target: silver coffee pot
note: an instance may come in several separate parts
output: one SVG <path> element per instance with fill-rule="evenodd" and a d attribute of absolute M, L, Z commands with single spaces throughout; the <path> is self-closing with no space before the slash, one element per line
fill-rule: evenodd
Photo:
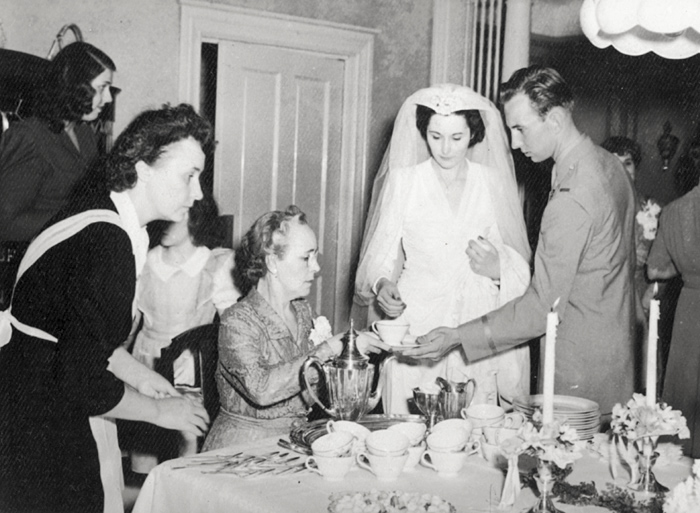
<path fill-rule="evenodd" d="M 357 347 L 357 333 L 354 329 L 351 321 L 350 330 L 342 336 L 343 349 L 338 356 L 324 363 L 314 356 L 309 357 L 304 364 L 301 371 L 305 385 L 311 398 L 328 414 L 335 419 L 356 421 L 369 411 L 375 408 L 381 396 L 382 380 L 380 379 L 376 390 L 373 394 L 371 390 L 375 374 L 375 366 L 369 363 L 369 357 L 361 353 Z M 324 379 L 330 406 L 328 407 L 320 400 L 316 392 L 316 388 L 309 380 L 309 369 L 312 365 L 317 368 Z M 378 367 L 381 374 L 383 364 Z"/>

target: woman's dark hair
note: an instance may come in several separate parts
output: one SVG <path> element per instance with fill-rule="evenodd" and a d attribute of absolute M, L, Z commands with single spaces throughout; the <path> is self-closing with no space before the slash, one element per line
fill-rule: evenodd
<path fill-rule="evenodd" d="M 94 79 L 106 70 L 116 71 L 116 67 L 112 59 L 99 49 L 87 43 L 81 42 L 74 42 L 61 50 L 48 65 L 47 71 L 42 81 L 42 86 L 35 97 L 34 106 L 34 115 L 47 121 L 51 130 L 56 133 L 60 133 L 65 127 L 64 121 L 80 121 L 84 115 L 89 114 L 93 108 L 92 103 L 96 91 L 90 84 Z"/>
<path fill-rule="evenodd" d="M 268 270 L 265 260 L 268 255 L 274 254 L 279 258 L 284 258 L 288 245 L 286 238 L 291 221 L 295 221 L 299 224 L 306 225 L 307 223 L 305 214 L 295 205 L 291 205 L 284 211 L 271 211 L 258 218 L 242 238 L 240 248 L 236 250 L 234 276 L 235 283 L 243 295 L 247 294 L 252 287 L 256 286 L 259 280 L 267 274 Z"/>
<path fill-rule="evenodd" d="M 190 237 L 194 246 L 205 246 L 211 249 L 221 246 L 223 242 L 222 225 L 219 220 L 219 211 L 215 199 L 209 194 L 205 193 L 202 199 L 194 201 L 188 212 L 188 221 L 187 226 Z M 159 220 L 155 220 L 149 223 L 148 228 L 151 248 L 160 244 L 167 231 L 173 223 L 172 221 Z"/>
<path fill-rule="evenodd" d="M 127 126 L 117 139 L 105 162 L 105 182 L 108 190 L 118 192 L 133 188 L 137 181 L 136 164 L 140 161 L 152 166 L 171 144 L 190 137 L 199 142 L 205 155 L 211 151 L 213 143 L 213 129 L 210 123 L 196 112 L 190 104 L 181 104 L 176 106 L 165 105 L 159 109 L 142 112 Z"/>
<path fill-rule="evenodd" d="M 188 231 L 191 237 L 194 246 L 206 246 L 212 248 L 220 246 L 222 241 L 221 232 L 221 226 L 218 221 L 219 210 L 215 200 L 210 194 L 205 194 L 202 199 L 195 201 L 189 210 L 188 223 Z"/>
<path fill-rule="evenodd" d="M 601 145 L 601 147 L 610 152 L 617 155 L 622 156 L 629 154 L 636 168 L 641 164 L 641 150 L 639 144 L 629 138 L 621 136 L 613 136 L 605 140 Z"/>
<path fill-rule="evenodd" d="M 452 114 L 463 116 L 470 131 L 470 139 L 468 147 L 471 147 L 483 140 L 485 135 L 485 126 L 482 118 L 478 110 L 470 109 L 472 110 L 461 110 L 453 112 Z M 420 133 L 423 139 L 427 141 L 427 131 L 430 120 L 436 113 L 432 108 L 421 105 L 416 105 L 416 126 Z"/>
<path fill-rule="evenodd" d="M 559 106 L 572 112 L 574 104 L 574 97 L 570 87 L 556 70 L 538 65 L 534 65 L 515 71 L 508 81 L 502 84 L 500 95 L 501 104 L 505 104 L 517 94 L 522 93 L 528 97 L 532 105 L 542 118 L 553 108 Z"/>

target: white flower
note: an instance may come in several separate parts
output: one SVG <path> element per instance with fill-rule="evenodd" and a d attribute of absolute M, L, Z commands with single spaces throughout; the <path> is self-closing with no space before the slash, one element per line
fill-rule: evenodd
<path fill-rule="evenodd" d="M 313 328 L 309 335 L 309 340 L 316 346 L 321 344 L 333 336 L 332 328 L 328 320 L 325 316 L 320 316 L 313 320 Z"/>
<path fill-rule="evenodd" d="M 695 460 L 693 467 L 693 475 L 677 485 L 666 497 L 663 507 L 664 513 L 687 513 L 700 511 L 700 460 Z"/>
<path fill-rule="evenodd" d="M 654 240 L 656 236 L 658 225 L 658 221 L 661 210 L 661 208 L 657 203 L 650 199 L 648 199 L 644 204 L 641 210 L 637 213 L 636 218 L 637 223 L 643 228 L 643 237 L 647 240 Z"/>

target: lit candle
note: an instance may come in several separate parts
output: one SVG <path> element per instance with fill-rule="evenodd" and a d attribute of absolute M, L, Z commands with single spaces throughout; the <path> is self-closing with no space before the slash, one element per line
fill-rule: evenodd
<path fill-rule="evenodd" d="M 647 406 L 653 406 L 656 404 L 657 370 L 657 351 L 658 329 L 658 323 L 660 316 L 660 302 L 656 297 L 658 290 L 658 283 L 655 283 L 654 290 L 654 298 L 650 301 L 649 320 L 649 327 L 647 347 L 647 363 L 646 386 L 646 400 Z"/>
<path fill-rule="evenodd" d="M 547 322 L 544 359 L 543 394 L 543 424 L 546 425 L 553 423 L 553 404 L 554 386 L 555 364 L 555 347 L 557 326 L 559 321 L 556 309 L 559 301 L 559 297 L 553 305 L 551 310 L 547 316 Z"/>

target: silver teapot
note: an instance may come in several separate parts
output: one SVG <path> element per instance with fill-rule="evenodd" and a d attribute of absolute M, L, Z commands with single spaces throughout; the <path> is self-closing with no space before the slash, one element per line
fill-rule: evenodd
<path fill-rule="evenodd" d="M 381 396 L 382 380 L 380 379 L 376 390 L 373 394 L 371 390 L 375 374 L 375 366 L 369 363 L 369 357 L 361 353 L 357 347 L 357 333 L 354 329 L 351 321 L 350 330 L 342 336 L 343 348 L 338 356 L 324 363 L 314 356 L 309 357 L 304 364 L 301 371 L 305 385 L 310 396 L 325 412 L 335 419 L 355 421 L 376 407 Z M 317 367 L 325 381 L 330 406 L 328 407 L 320 400 L 315 390 L 314 384 L 309 381 L 309 368 L 313 366 Z M 380 364 L 379 370 L 381 374 L 383 364 Z"/>

